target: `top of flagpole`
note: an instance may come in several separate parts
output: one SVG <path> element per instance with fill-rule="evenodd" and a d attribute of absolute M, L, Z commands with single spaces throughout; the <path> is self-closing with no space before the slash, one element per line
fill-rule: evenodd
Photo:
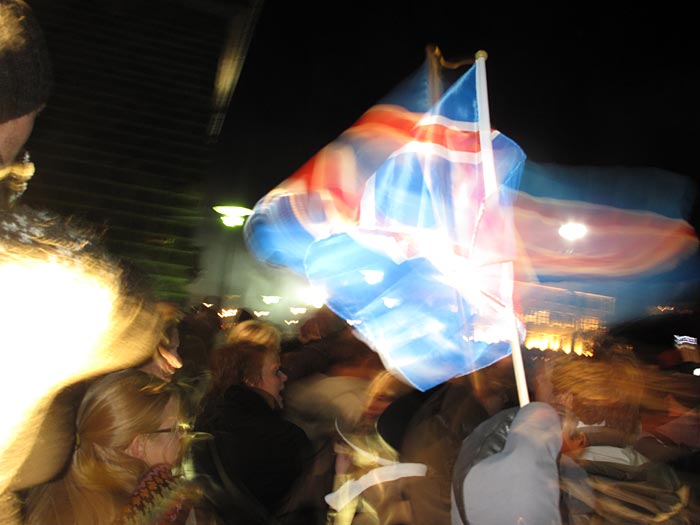
<path fill-rule="evenodd" d="M 488 57 L 488 53 L 484 50 L 480 50 L 475 53 L 475 59 L 479 60 L 477 59 L 483 58 L 485 61 Z"/>

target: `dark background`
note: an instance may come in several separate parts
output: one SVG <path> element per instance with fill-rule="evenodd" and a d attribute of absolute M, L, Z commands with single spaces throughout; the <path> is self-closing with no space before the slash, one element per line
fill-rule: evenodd
<path fill-rule="evenodd" d="M 159 297 L 187 303 L 209 295 L 243 294 L 242 288 L 255 289 L 252 276 L 261 265 L 247 259 L 240 229 L 226 229 L 210 206 L 226 203 L 252 205 L 351 125 L 362 114 L 423 62 L 427 44 L 437 44 L 448 59 L 471 57 L 481 48 L 489 53 L 487 66 L 492 124 L 519 143 L 531 161 L 577 166 L 662 168 L 651 191 L 643 181 L 646 170 L 635 171 L 631 182 L 614 175 L 617 191 L 633 190 L 676 210 L 678 177 L 696 180 L 697 67 L 691 14 L 670 4 L 621 10 L 589 3 L 558 8 L 474 4 L 455 0 L 388 0 L 341 2 L 266 0 L 30 0 L 44 28 L 56 73 L 55 87 L 27 145 L 38 170 L 24 197 L 26 203 L 86 219 L 103 232 L 107 247 L 149 276 Z M 226 107 L 212 103 L 220 57 L 232 51 L 244 63 L 220 133 L 212 127 Z M 239 45 L 225 44 L 232 24 Z M 261 276 L 259 289 L 270 289 L 270 276 Z M 585 188 L 577 182 L 573 189 L 580 195 Z"/>
<path fill-rule="evenodd" d="M 354 122 L 356 118 L 423 62 L 425 45 L 435 42 L 447 58 L 472 57 L 479 48 L 488 51 L 487 70 L 492 125 L 519 143 L 530 160 L 571 165 L 642 166 L 663 168 L 698 179 L 695 164 L 698 110 L 695 80 L 698 70 L 690 13 L 684 8 L 656 4 L 625 9 L 585 3 L 546 7 L 530 4 L 511 6 L 492 3 L 487 7 L 455 0 L 358 1 L 352 2 L 295 2 L 272 0 L 264 5 L 220 138 L 218 162 L 209 183 L 210 197 L 250 206 Z"/>

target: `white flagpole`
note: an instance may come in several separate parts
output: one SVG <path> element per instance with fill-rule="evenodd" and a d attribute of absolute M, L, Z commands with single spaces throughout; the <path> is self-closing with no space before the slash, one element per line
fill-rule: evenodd
<path fill-rule="evenodd" d="M 484 180 L 485 198 L 489 197 L 498 189 L 491 138 L 491 130 L 486 76 L 485 63 L 487 56 L 486 51 L 480 50 L 475 54 L 476 64 L 476 83 L 479 133 L 481 152 L 481 160 Z M 517 328 L 515 322 L 515 316 L 513 312 L 513 326 L 509 337 L 512 354 L 513 365 L 520 407 L 524 406 L 529 403 L 529 396 L 523 361 Z"/>

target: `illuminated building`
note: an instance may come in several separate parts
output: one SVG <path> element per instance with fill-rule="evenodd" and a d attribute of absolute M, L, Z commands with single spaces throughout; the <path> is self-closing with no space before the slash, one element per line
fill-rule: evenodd
<path fill-rule="evenodd" d="M 519 287 L 523 312 L 523 320 L 526 324 L 527 334 L 524 346 L 529 349 L 552 350 L 586 356 L 592 355 L 590 346 L 595 338 L 606 331 L 608 322 L 614 312 L 615 298 L 607 296 L 581 292 L 534 284 L 524 284 Z"/>

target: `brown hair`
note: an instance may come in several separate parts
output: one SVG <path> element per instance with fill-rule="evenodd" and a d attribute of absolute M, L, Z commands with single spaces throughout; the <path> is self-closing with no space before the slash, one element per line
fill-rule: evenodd
<path fill-rule="evenodd" d="M 265 356 L 276 351 L 265 345 L 249 341 L 238 341 L 240 342 L 225 345 L 217 348 L 212 352 L 210 363 L 212 378 L 211 395 L 221 395 L 233 385 L 243 385 L 247 383 L 258 383 L 262 377 L 262 372 Z"/>
<path fill-rule="evenodd" d="M 629 441 L 633 441 L 638 433 L 640 421 L 640 412 L 645 386 L 645 376 L 643 368 L 629 351 L 622 350 L 596 359 L 572 357 L 558 360 L 554 363 L 551 376 L 553 394 L 559 398 L 570 395 L 573 412 L 579 420 L 588 425 L 605 422 L 607 427 L 620 431 Z"/>

